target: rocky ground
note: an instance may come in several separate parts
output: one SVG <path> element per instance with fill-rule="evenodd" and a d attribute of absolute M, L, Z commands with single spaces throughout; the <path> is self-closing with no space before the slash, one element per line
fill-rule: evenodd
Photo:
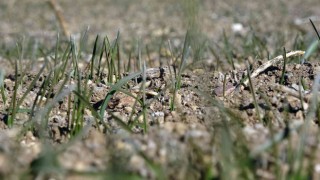
<path fill-rule="evenodd" d="M 39 2 L 33 0 L 0 2 L 0 15 L 1 21 L 0 32 L 1 42 L 0 59 L 1 69 L 5 70 L 3 83 L 5 95 L 0 97 L 0 143 L 0 174 L 2 178 L 13 179 L 47 179 L 51 177 L 57 179 L 234 179 L 240 177 L 244 179 L 319 178 L 320 153 L 318 144 L 319 128 L 319 113 L 317 109 L 315 82 L 319 70 L 318 49 L 310 56 L 303 53 L 317 36 L 309 21 L 310 17 L 319 28 L 319 3 L 314 0 L 285 2 L 281 1 L 202 1 L 198 4 L 194 1 L 147 1 L 143 0 L 131 1 L 124 0 L 114 1 L 82 1 L 77 3 L 63 0 L 59 4 L 70 33 L 80 40 L 82 32 L 89 26 L 87 45 L 84 49 L 84 53 L 91 53 L 96 33 L 114 39 L 120 30 L 121 58 L 128 59 L 131 52 L 133 61 L 139 61 L 137 44 L 143 44 L 141 57 L 147 60 L 146 79 L 144 83 L 142 75 L 131 79 L 122 87 L 125 91 L 114 93 L 107 105 L 103 122 L 96 123 L 94 114 L 91 109 L 85 107 L 82 118 L 83 128 L 75 137 L 72 133 L 67 95 L 55 103 L 55 95 L 59 94 L 58 88 L 64 79 L 60 80 L 50 93 L 43 96 L 43 106 L 54 101 L 46 126 L 36 114 L 32 116 L 29 112 L 18 112 L 13 127 L 8 127 L 8 117 L 14 96 L 16 78 L 12 59 L 17 59 L 15 44 L 23 39 L 27 45 L 26 52 L 22 62 L 19 74 L 24 76 L 17 91 L 17 99 L 21 98 L 37 75 L 44 62 L 44 55 L 34 49 L 42 49 L 46 52 L 51 52 L 56 42 L 57 31 L 62 32 L 59 22 L 48 2 Z M 187 62 L 189 66 L 181 73 L 181 87 L 175 93 L 173 84 L 177 79 L 172 66 L 167 66 L 174 56 L 182 53 L 185 34 L 190 26 L 194 33 L 191 39 L 191 55 Z M 102 101 L 111 91 L 113 86 L 108 83 L 106 73 L 101 79 L 81 80 L 81 85 L 88 87 L 90 94 L 87 101 L 96 111 L 100 110 Z M 51 59 L 49 65 L 39 77 L 21 105 L 21 110 L 32 107 L 44 81 L 49 76 L 50 68 L 55 65 Z M 283 70 L 283 58 L 261 70 L 272 58 L 283 56 L 283 46 L 288 52 L 300 50 L 295 56 L 286 58 L 285 72 Z M 87 68 L 89 56 L 83 55 L 79 65 L 84 75 L 89 73 Z M 71 76 L 67 90 L 77 83 L 77 79 Z M 199 59 L 195 56 L 197 47 L 204 50 Z M 248 80 L 248 67 L 254 76 Z M 123 78 L 133 72 L 120 72 Z M 144 101 L 146 106 L 137 102 L 137 98 Z M 145 121 L 141 115 L 146 108 Z M 205 46 L 201 47 L 202 39 L 206 40 Z M 140 89 L 142 82 L 145 86 L 145 90 Z M 29 127 L 30 122 L 35 124 L 34 128 Z M 145 122 L 147 126 L 147 130 L 143 129 Z M 202 62 L 193 64 L 198 59 Z"/>

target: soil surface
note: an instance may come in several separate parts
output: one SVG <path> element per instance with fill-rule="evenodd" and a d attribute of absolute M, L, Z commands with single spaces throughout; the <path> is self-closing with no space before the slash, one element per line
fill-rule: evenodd
<path fill-rule="evenodd" d="M 318 147 L 319 121 L 316 117 L 309 117 L 308 113 L 312 107 L 312 93 L 316 76 L 319 71 L 318 53 L 302 63 L 303 56 L 288 58 L 284 73 L 283 62 L 271 66 L 251 79 L 251 84 L 242 84 L 248 75 L 248 67 L 251 73 L 258 69 L 270 59 L 283 54 L 283 47 L 293 50 L 304 50 L 295 48 L 297 38 L 304 38 L 304 49 L 316 36 L 307 18 L 312 18 L 319 28 L 320 6 L 317 0 L 294 0 L 289 3 L 275 0 L 267 1 L 260 0 L 234 1 L 201 1 L 196 18 L 185 13 L 190 9 L 185 1 L 126 0 L 110 1 L 83 1 L 75 3 L 70 1 L 59 2 L 70 32 L 80 39 L 80 34 L 90 25 L 88 45 L 91 52 L 95 34 L 108 35 L 112 40 L 120 30 L 123 58 L 128 58 L 128 49 L 133 49 L 138 41 L 150 46 L 149 52 L 143 49 L 142 58 L 148 59 L 144 95 L 140 88 L 143 82 L 142 76 L 131 80 L 125 85 L 125 89 L 140 100 L 145 99 L 147 132 L 139 125 L 144 123 L 141 113 L 145 108 L 126 92 L 116 92 L 108 103 L 102 123 L 96 124 L 94 116 L 90 110 L 85 109 L 83 120 L 83 132 L 71 139 L 70 118 L 68 111 L 68 98 L 64 97 L 52 106 L 46 133 L 28 129 L 29 122 L 35 122 L 36 126 L 42 126 L 41 119 L 36 116 L 33 121 L 29 112 L 18 112 L 13 127 L 8 128 L 8 110 L 13 99 L 15 82 L 14 67 L 8 57 L 16 42 L 25 36 L 27 43 L 48 48 L 54 47 L 57 31 L 61 31 L 58 21 L 48 3 L 31 0 L 0 2 L 0 36 L 1 42 L 0 59 L 1 69 L 5 69 L 4 84 L 6 101 L 0 97 L 0 177 L 11 179 L 19 179 L 25 174 L 28 179 L 53 177 L 57 179 L 94 179 L 96 173 L 112 179 L 116 177 L 120 179 L 139 177 L 146 179 L 203 179 L 210 170 L 216 179 L 220 177 L 220 163 L 223 149 L 221 143 L 224 139 L 224 132 L 221 127 L 227 126 L 235 132 L 230 138 L 236 141 L 238 138 L 249 147 L 247 154 L 254 154 L 257 167 L 255 177 L 259 179 L 273 179 L 277 177 L 269 170 L 279 162 L 285 175 L 290 164 L 275 161 L 268 153 L 262 153 L 258 150 L 271 139 L 272 135 L 284 133 L 278 152 L 284 154 L 289 146 L 299 141 L 298 133 L 305 119 L 311 119 L 304 156 L 309 157 L 314 150 L 314 178 L 319 177 L 320 151 Z M 203 36 L 216 48 L 217 54 L 204 53 L 204 66 L 194 66 L 183 71 L 181 78 L 181 88 L 174 92 L 172 87 L 175 82 L 174 67 L 162 65 L 171 60 L 166 54 L 169 48 L 159 48 L 163 40 L 172 42 L 173 48 L 183 47 L 184 36 L 189 23 L 193 23 Z M 97 110 L 112 87 L 105 80 L 106 76 L 100 81 L 95 80 L 81 81 L 82 85 L 87 84 L 90 91 L 90 105 Z M 25 74 L 17 92 L 18 100 L 26 91 L 44 62 L 42 55 Z M 32 88 L 20 108 L 25 109 L 31 108 L 48 73 L 45 71 Z M 223 55 L 223 32 L 228 36 L 234 50 L 233 54 L 234 68 L 228 62 L 228 57 Z M 242 40 L 254 35 L 263 40 L 264 46 L 256 47 L 257 51 L 247 51 Z M 53 93 L 43 96 L 44 103 L 52 100 L 58 90 L 58 86 L 53 88 Z M 122 124 L 115 120 L 115 115 L 125 124 L 133 127 L 131 132 L 126 131 Z M 76 79 L 71 78 L 68 86 L 63 88 L 70 92 Z M 81 66 L 84 73 L 88 63 L 84 57 Z M 28 57 L 21 62 L 27 64 L 32 55 L 26 53 Z M 230 174 L 230 178 L 236 178 L 238 171 Z M 121 76 L 125 77 L 132 72 L 123 72 Z M 288 130 L 291 138 L 285 140 Z M 240 133 L 244 138 L 236 137 Z"/>

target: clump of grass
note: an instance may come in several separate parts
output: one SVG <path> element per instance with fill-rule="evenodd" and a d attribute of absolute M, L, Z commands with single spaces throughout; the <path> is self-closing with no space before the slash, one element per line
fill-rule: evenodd
<path fill-rule="evenodd" d="M 119 33 L 114 42 L 110 44 L 108 38 L 105 37 L 101 48 L 99 48 L 98 35 L 95 40 L 89 67 L 89 73 L 82 72 L 79 67 L 79 58 L 82 51 L 81 47 L 77 48 L 75 41 L 71 38 L 63 52 L 60 52 L 60 43 L 59 36 L 57 36 L 57 43 L 54 52 L 54 56 L 49 58 L 52 58 L 54 65 L 45 77 L 33 102 L 32 107 L 28 111 L 30 114 L 29 121 L 26 125 L 27 129 L 38 129 L 42 137 L 46 137 L 46 132 L 48 125 L 50 114 L 55 105 L 67 99 L 67 117 L 69 121 L 69 128 L 71 136 L 75 136 L 83 131 L 84 121 L 83 123 L 85 109 L 89 109 L 96 121 L 96 127 L 100 130 L 100 123 L 104 126 L 107 131 L 109 130 L 107 125 L 104 120 L 106 109 L 108 112 L 107 105 L 113 95 L 117 92 L 122 92 L 136 99 L 136 102 L 140 104 L 142 108 L 142 113 L 132 122 L 136 122 L 138 117 L 142 114 L 144 123 L 140 125 L 145 132 L 147 132 L 147 108 L 145 90 L 144 86 L 146 79 L 146 65 L 143 66 L 143 70 L 132 74 L 126 77 L 122 78 L 121 69 L 119 41 Z M 15 76 L 16 74 L 13 100 L 11 106 L 16 108 L 10 108 L 8 124 L 10 127 L 13 125 L 16 113 L 22 111 L 18 109 L 30 91 L 48 66 L 50 60 L 46 56 L 44 65 L 30 84 L 22 97 L 18 99 L 17 95 L 19 86 L 22 81 L 23 75 L 19 74 L 20 70 L 18 61 L 15 61 Z M 97 109 L 92 106 L 89 101 L 91 94 L 88 85 L 89 79 L 98 82 L 102 82 L 104 77 L 104 72 L 107 72 L 107 79 L 106 83 L 111 86 L 111 89 L 103 101 L 102 105 Z M 129 81 L 142 75 L 143 79 L 142 93 L 143 97 L 141 102 L 138 96 L 135 96 L 123 88 Z M 133 126 L 125 123 L 111 112 L 109 112 L 112 118 L 123 128 L 131 132 Z M 99 60 L 97 67 L 95 61 L 99 54 Z M 2 94 L 3 98 L 5 93 L 3 88 Z M 86 33 L 81 40 L 85 40 Z M 103 60 L 103 55 L 107 58 Z M 43 55 L 47 54 L 42 51 Z M 82 41 L 80 44 L 84 44 Z M 19 50 L 19 55 L 21 50 Z"/>
<path fill-rule="evenodd" d="M 174 111 L 175 107 L 175 104 L 176 94 L 181 87 L 181 84 L 182 72 L 185 70 L 187 63 L 186 63 L 190 53 L 190 37 L 189 30 L 186 34 L 184 43 L 183 48 L 181 60 L 178 67 L 178 72 L 175 65 L 173 67 L 175 80 L 173 80 L 174 84 L 173 90 L 173 94 L 171 99 L 170 108 L 171 111 Z M 177 58 L 173 58 L 171 59 L 176 59 L 177 61 Z M 176 63 L 178 62 L 174 62 L 174 64 Z M 170 66 L 169 67 L 170 69 Z"/>
<path fill-rule="evenodd" d="M 84 106 L 83 101 L 79 100 L 78 97 L 76 97 L 74 98 L 71 124 L 71 134 L 75 134 L 79 133 L 82 129 L 83 125 L 84 111 Z M 81 83 L 82 79 L 82 75 L 79 69 L 78 64 L 78 57 L 76 53 L 76 49 L 75 44 L 73 39 L 71 42 L 72 60 L 74 68 L 74 76 L 76 80 L 77 84 L 77 92 L 83 96 L 86 100 L 87 98 L 87 84 L 88 80 L 85 76 L 86 79 L 84 83 L 84 88 L 82 88 L 82 84 Z"/>
<path fill-rule="evenodd" d="M 121 67 L 122 63 L 120 57 L 120 50 L 119 46 L 120 40 L 120 34 L 118 31 L 116 39 L 111 43 L 110 42 L 107 36 L 105 37 L 104 37 L 101 49 L 99 54 L 98 52 L 98 39 L 99 41 L 98 35 L 96 38 L 92 55 L 90 69 L 90 78 L 93 78 L 94 74 L 94 69 L 96 69 L 96 73 L 99 78 L 96 80 L 100 81 L 102 80 L 105 72 L 107 72 L 106 84 L 107 83 L 114 83 L 119 80 L 121 79 L 121 73 L 123 73 Z M 95 57 L 98 53 L 99 55 L 99 58 L 97 66 L 95 66 Z M 105 60 L 103 63 L 103 57 L 105 54 Z"/>
<path fill-rule="evenodd" d="M 24 57 L 24 43 L 22 42 L 20 46 L 17 43 L 18 53 L 20 55 L 19 60 L 17 58 L 15 61 L 15 66 L 14 64 L 15 72 L 14 90 L 13 95 L 8 114 L 9 114 L 7 125 L 10 127 L 12 127 L 16 118 L 16 114 L 21 110 L 21 106 L 25 99 L 27 97 L 31 90 L 35 85 L 39 78 L 43 72 L 47 65 L 47 61 L 46 60 L 44 64 L 30 84 L 26 90 L 18 100 L 18 93 L 19 87 L 23 82 L 27 71 L 22 71 L 22 64 L 21 64 Z M 2 90 L 2 94 L 4 98 L 5 96 L 3 91 Z"/>

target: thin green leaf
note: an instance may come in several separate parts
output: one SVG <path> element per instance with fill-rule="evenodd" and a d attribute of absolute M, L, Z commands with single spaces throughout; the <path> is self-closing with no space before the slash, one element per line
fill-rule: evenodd
<path fill-rule="evenodd" d="M 112 86 L 110 91 L 109 92 L 106 96 L 103 102 L 101 107 L 100 112 L 101 117 L 104 117 L 104 113 L 110 100 L 111 100 L 111 98 L 116 92 L 117 91 L 125 84 L 132 79 L 140 75 L 141 75 L 142 72 L 137 72 L 123 78 L 114 85 Z"/>

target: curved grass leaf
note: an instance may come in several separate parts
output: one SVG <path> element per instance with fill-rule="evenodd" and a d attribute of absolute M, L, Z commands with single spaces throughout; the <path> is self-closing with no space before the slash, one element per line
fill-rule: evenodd
<path fill-rule="evenodd" d="M 111 90 L 108 93 L 103 101 L 100 111 L 100 115 L 103 119 L 104 115 L 104 113 L 110 100 L 111 100 L 111 97 L 117 92 L 115 91 L 119 91 L 123 85 L 124 85 L 129 81 L 134 78 L 139 76 L 143 72 L 137 72 L 125 77 L 120 80 L 115 84 L 111 86 Z"/>

